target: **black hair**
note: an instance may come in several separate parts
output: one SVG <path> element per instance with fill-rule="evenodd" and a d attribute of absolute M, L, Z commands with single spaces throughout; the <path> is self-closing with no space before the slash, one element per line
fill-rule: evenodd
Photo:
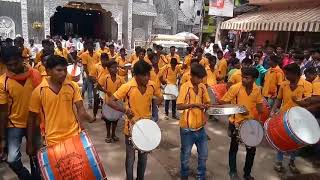
<path fill-rule="evenodd" d="M 250 59 L 248 58 L 246 58 L 242 60 L 241 64 L 252 65 L 253 63 L 254 62 Z"/>
<path fill-rule="evenodd" d="M 156 49 L 161 50 L 164 48 L 160 45 L 156 45 Z"/>
<path fill-rule="evenodd" d="M 4 63 L 6 63 L 8 61 L 13 59 L 22 60 L 22 50 L 19 48 L 15 46 L 7 46 L 9 47 L 4 47 L 1 49 L 2 53 L 1 52 L 2 56 Z"/>
<path fill-rule="evenodd" d="M 198 77 L 199 78 L 204 78 L 207 74 L 205 69 L 204 66 L 203 66 L 200 64 L 192 64 L 191 67 L 191 75 L 194 76 Z"/>
<path fill-rule="evenodd" d="M 207 53 L 206 52 L 205 57 L 209 58 L 207 57 L 213 56 L 209 53 Z"/>
<path fill-rule="evenodd" d="M 231 66 L 235 66 L 235 65 L 240 63 L 240 60 L 237 58 L 235 58 L 231 60 L 230 64 Z"/>
<path fill-rule="evenodd" d="M 102 59 L 107 59 L 108 61 L 109 57 L 107 53 L 102 53 L 100 57 Z"/>
<path fill-rule="evenodd" d="M 241 72 L 243 76 L 251 76 L 251 77 L 256 79 L 257 78 L 259 77 L 259 73 L 257 69 L 253 67 L 243 67 L 242 69 L 241 67 Z"/>
<path fill-rule="evenodd" d="M 193 47 L 187 47 L 186 49 L 188 53 L 191 53 L 193 51 Z"/>
<path fill-rule="evenodd" d="M 214 44 L 212 48 L 215 49 L 219 49 L 219 46 L 216 44 Z"/>
<path fill-rule="evenodd" d="M 170 49 L 175 48 L 177 48 L 175 46 L 171 46 Z"/>
<path fill-rule="evenodd" d="M 280 62 L 280 57 L 276 55 L 271 55 L 270 57 L 270 61 L 271 61 L 278 65 Z"/>
<path fill-rule="evenodd" d="M 196 63 L 199 64 L 199 60 L 196 58 L 192 58 L 190 62 L 190 64 Z"/>
<path fill-rule="evenodd" d="M 106 63 L 107 68 L 111 68 L 113 65 L 117 65 L 117 62 L 115 60 L 111 60 Z"/>
<path fill-rule="evenodd" d="M 122 52 L 120 51 L 126 52 L 126 49 L 124 48 L 122 48 L 118 51 Z"/>
<path fill-rule="evenodd" d="M 203 53 L 203 49 L 199 47 L 197 47 L 195 52 L 197 52 L 195 53 L 199 52 Z"/>
<path fill-rule="evenodd" d="M 150 73 L 150 72 L 152 68 L 153 67 L 146 62 L 144 61 L 138 61 L 133 67 L 133 74 L 136 75 L 140 75 L 145 76 Z"/>
<path fill-rule="evenodd" d="M 289 64 L 284 67 L 284 71 L 287 73 L 289 73 L 297 76 L 301 76 L 301 71 L 299 65 L 295 63 L 291 63 L 293 64 Z"/>
<path fill-rule="evenodd" d="M 140 46 L 136 46 L 135 49 L 136 54 L 141 48 Z"/>
<path fill-rule="evenodd" d="M 137 52 L 137 54 L 141 53 L 142 51 L 145 55 L 146 51 L 144 48 L 140 48 Z"/>
<path fill-rule="evenodd" d="M 310 67 L 309 67 L 306 69 L 305 69 L 304 73 L 307 74 L 317 74 L 317 68 L 312 66 Z"/>
<path fill-rule="evenodd" d="M 303 61 L 304 59 L 304 55 L 302 54 L 294 54 L 293 58 L 299 60 Z"/>
<path fill-rule="evenodd" d="M 237 53 L 233 52 L 229 55 L 233 58 L 236 58 L 236 54 Z"/>
<path fill-rule="evenodd" d="M 60 56 L 54 55 L 50 55 L 48 58 L 48 59 L 45 66 L 46 66 L 46 69 L 52 69 L 59 65 L 64 66 L 68 66 L 68 63 L 66 59 Z"/>
<path fill-rule="evenodd" d="M 14 40 L 10 38 L 6 38 L 5 41 L 7 43 L 12 43 L 13 41 Z"/>
<path fill-rule="evenodd" d="M 154 51 L 150 48 L 148 48 L 147 51 L 152 51 L 150 52 Z"/>
<path fill-rule="evenodd" d="M 110 48 L 115 48 L 114 44 L 110 44 L 109 47 Z"/>
<path fill-rule="evenodd" d="M 208 60 L 209 62 L 214 61 L 216 62 L 217 58 L 216 57 L 211 55 L 211 56 L 208 57 Z"/>
<path fill-rule="evenodd" d="M 262 53 L 258 53 L 258 52 L 254 54 L 254 58 L 258 57 L 259 58 L 263 57 L 262 56 Z"/>
<path fill-rule="evenodd" d="M 223 56 L 223 51 L 219 50 L 217 52 L 217 56 L 218 54 L 222 54 Z"/>
<path fill-rule="evenodd" d="M 170 62 L 170 64 L 172 64 L 177 65 L 178 63 L 177 59 L 176 58 L 172 58 Z"/>

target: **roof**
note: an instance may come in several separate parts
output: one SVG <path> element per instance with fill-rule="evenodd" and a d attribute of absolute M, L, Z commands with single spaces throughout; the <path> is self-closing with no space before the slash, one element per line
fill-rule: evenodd
<path fill-rule="evenodd" d="M 246 4 L 242 4 L 244 5 L 241 5 L 237 7 L 234 8 L 234 13 L 236 14 L 240 14 L 249 12 L 257 10 L 259 7 L 260 6 Z"/>
<path fill-rule="evenodd" d="M 157 13 L 156 8 L 153 4 L 145 3 L 133 2 L 133 14 L 138 15 L 145 16 L 149 16 L 153 17 L 157 16 Z"/>
<path fill-rule="evenodd" d="M 247 31 L 293 31 L 316 32 L 320 32 L 320 5 L 310 8 L 302 8 L 284 9 L 268 10 L 264 10 L 256 12 L 251 12 L 240 15 L 235 18 L 233 18 L 222 23 L 221 29 L 227 29 Z"/>
<path fill-rule="evenodd" d="M 156 28 L 161 29 L 165 29 L 169 30 L 171 29 L 171 25 L 167 19 L 165 15 L 166 14 L 158 14 L 155 18 L 153 23 L 153 27 Z"/>

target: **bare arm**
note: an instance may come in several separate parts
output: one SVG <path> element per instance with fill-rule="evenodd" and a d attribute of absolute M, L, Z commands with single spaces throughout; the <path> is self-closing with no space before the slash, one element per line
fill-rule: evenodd
<path fill-rule="evenodd" d="M 93 120 L 93 118 L 87 113 L 85 108 L 83 104 L 83 101 L 82 100 L 80 101 L 75 102 L 76 107 L 77 111 L 77 115 L 78 115 L 80 121 L 85 121 L 85 120 L 89 122 L 92 122 Z"/>
<path fill-rule="evenodd" d="M 5 131 L 7 127 L 8 121 L 8 104 L 1 104 L 0 107 L 0 155 L 2 155 L 5 141 Z"/>
<path fill-rule="evenodd" d="M 35 149 L 33 145 L 33 135 L 35 131 L 37 118 L 38 116 L 38 114 L 34 112 L 29 111 L 29 113 L 27 125 L 27 154 L 30 155 L 35 155 Z"/>

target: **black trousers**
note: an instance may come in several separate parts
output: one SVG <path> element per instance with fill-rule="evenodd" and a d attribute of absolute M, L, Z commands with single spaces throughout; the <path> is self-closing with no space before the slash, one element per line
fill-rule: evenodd
<path fill-rule="evenodd" d="M 236 173 L 237 171 L 237 165 L 236 160 L 238 149 L 239 144 L 237 135 L 237 131 L 235 125 L 230 123 L 229 124 L 229 128 L 228 126 L 229 133 L 228 133 L 231 138 L 230 146 L 229 151 L 229 162 L 230 174 L 232 173 Z M 244 176 L 249 176 L 251 173 L 252 166 L 253 166 L 256 149 L 255 147 L 247 147 L 246 145 L 246 152 L 247 150 L 245 163 L 244 170 Z"/>
<path fill-rule="evenodd" d="M 166 115 L 169 115 L 169 109 L 170 101 L 172 102 L 172 116 L 176 116 L 176 100 L 169 100 L 165 100 L 165 111 Z"/>

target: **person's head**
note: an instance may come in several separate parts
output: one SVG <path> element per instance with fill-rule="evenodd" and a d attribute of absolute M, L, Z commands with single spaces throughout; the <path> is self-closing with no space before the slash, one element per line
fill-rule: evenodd
<path fill-rule="evenodd" d="M 192 58 L 190 62 L 190 66 L 191 65 L 194 63 L 199 64 L 199 59 L 197 58 Z"/>
<path fill-rule="evenodd" d="M 15 73 L 15 74 L 19 74 L 24 72 L 24 67 L 22 55 L 22 50 L 19 48 L 15 46 L 8 46 L 10 47 L 5 47 L 1 49 L 2 53 L 1 51 L 3 62 L 6 66 L 8 70 L 9 71 Z"/>
<path fill-rule="evenodd" d="M 188 47 L 186 48 L 187 54 L 192 54 L 193 48 L 194 47 Z"/>
<path fill-rule="evenodd" d="M 258 45 L 256 48 L 256 52 L 258 53 L 262 53 L 263 51 L 263 46 L 262 45 Z"/>
<path fill-rule="evenodd" d="M 176 58 L 172 58 L 170 62 L 171 67 L 175 68 L 178 64 L 178 62 Z"/>
<path fill-rule="evenodd" d="M 106 66 L 108 70 L 111 75 L 116 75 L 118 71 L 118 65 L 116 61 L 115 60 L 111 60 L 106 62 Z"/>
<path fill-rule="evenodd" d="M 110 52 L 113 53 L 115 52 L 115 48 L 114 44 L 110 44 L 109 47 Z"/>
<path fill-rule="evenodd" d="M 302 54 L 294 54 L 293 57 L 294 62 L 299 65 L 299 66 L 303 63 L 304 59 L 305 56 Z"/>
<path fill-rule="evenodd" d="M 257 64 L 258 64 L 262 56 L 262 55 L 263 54 L 258 52 L 254 54 L 254 63 Z"/>
<path fill-rule="evenodd" d="M 61 84 L 63 83 L 66 77 L 67 73 L 67 68 L 68 64 L 66 59 L 62 57 L 56 55 L 53 55 L 49 56 L 47 61 L 46 64 L 46 70 L 48 75 L 49 75 L 53 82 L 55 82 Z"/>
<path fill-rule="evenodd" d="M 299 65 L 295 63 L 291 63 L 293 64 L 289 64 L 284 67 L 284 71 L 286 79 L 292 83 L 298 82 L 299 78 L 300 80 L 301 73 Z"/>
<path fill-rule="evenodd" d="M 313 60 L 318 61 L 320 61 L 320 49 L 316 49 L 313 54 L 312 56 Z"/>
<path fill-rule="evenodd" d="M 223 57 L 223 52 L 220 50 L 218 50 L 217 53 L 217 57 L 220 61 Z"/>
<path fill-rule="evenodd" d="M 102 66 L 105 67 L 107 66 L 107 62 L 109 61 L 109 57 L 107 53 L 102 53 L 100 57 L 101 63 Z"/>
<path fill-rule="evenodd" d="M 159 56 L 162 52 L 163 48 L 161 45 L 156 45 L 156 52 Z"/>
<path fill-rule="evenodd" d="M 135 52 L 137 56 L 140 50 L 141 49 L 143 49 L 139 46 L 136 46 L 135 48 Z"/>
<path fill-rule="evenodd" d="M 60 49 L 62 49 L 62 45 L 61 41 L 57 40 L 56 42 L 56 46 Z"/>
<path fill-rule="evenodd" d="M 277 46 L 276 49 L 276 54 L 280 56 L 282 55 L 284 51 L 282 47 L 281 46 Z"/>
<path fill-rule="evenodd" d="M 126 56 L 126 52 L 125 48 L 121 48 L 120 50 L 120 54 L 123 58 L 124 57 Z"/>
<path fill-rule="evenodd" d="M 251 59 L 247 58 L 246 58 L 242 60 L 241 65 L 242 68 L 247 67 L 252 67 L 253 63 L 253 61 Z"/>
<path fill-rule="evenodd" d="M 205 56 L 205 58 L 209 59 L 209 57 L 213 56 L 209 53 L 206 53 Z"/>
<path fill-rule="evenodd" d="M 241 69 L 242 81 L 243 86 L 248 87 L 252 87 L 255 82 L 255 79 L 258 78 L 259 74 L 258 70 L 256 68 L 252 67 L 244 67 Z"/>
<path fill-rule="evenodd" d="M 207 48 L 210 47 L 210 41 L 207 41 L 205 44 L 206 49 Z"/>
<path fill-rule="evenodd" d="M 294 53 L 295 55 L 296 50 L 294 48 L 290 48 L 288 52 L 288 54 L 290 58 L 293 57 Z"/>
<path fill-rule="evenodd" d="M 33 46 L 34 44 L 34 39 L 30 39 L 29 42 L 30 46 Z"/>
<path fill-rule="evenodd" d="M 228 51 L 231 53 L 235 52 L 234 51 L 234 46 L 231 42 L 228 46 Z"/>
<path fill-rule="evenodd" d="M 106 41 L 105 40 L 101 40 L 99 43 L 101 49 L 104 49 L 106 46 Z"/>
<path fill-rule="evenodd" d="M 303 51 L 304 57 L 304 58 L 308 60 L 309 59 L 311 55 L 310 50 L 306 49 Z"/>
<path fill-rule="evenodd" d="M 137 51 L 138 57 L 140 60 L 143 60 L 146 54 L 146 50 L 144 48 L 140 48 L 138 52 Z"/>
<path fill-rule="evenodd" d="M 159 62 L 159 58 L 155 55 L 157 54 L 155 53 L 152 54 L 151 62 L 153 67 L 157 67 Z"/>
<path fill-rule="evenodd" d="M 10 38 L 6 38 L 5 41 L 7 47 L 12 46 L 13 46 L 13 40 Z"/>
<path fill-rule="evenodd" d="M 176 49 L 175 46 L 171 46 L 170 49 L 170 54 L 173 55 L 176 53 Z"/>
<path fill-rule="evenodd" d="M 269 62 L 268 62 L 270 67 L 274 68 L 279 65 L 280 61 L 280 57 L 277 55 L 271 55 L 270 58 Z"/>
<path fill-rule="evenodd" d="M 142 86 L 146 86 L 148 82 L 150 79 L 150 72 L 152 68 L 147 62 L 143 61 L 138 61 L 138 62 L 134 64 L 133 71 L 133 73 L 137 82 L 138 85 Z"/>
<path fill-rule="evenodd" d="M 244 51 L 245 49 L 244 43 L 240 42 L 238 47 L 239 51 Z"/>
<path fill-rule="evenodd" d="M 51 40 L 46 39 L 42 40 L 42 45 L 43 49 L 49 49 L 50 47 L 50 41 Z"/>
<path fill-rule="evenodd" d="M 214 44 L 212 48 L 214 50 L 212 51 L 216 53 L 219 49 L 219 46 L 216 44 Z"/>
<path fill-rule="evenodd" d="M 150 58 L 153 53 L 153 50 L 150 48 L 147 49 L 147 54 Z"/>
<path fill-rule="evenodd" d="M 207 75 L 206 72 L 205 68 L 200 64 L 196 63 L 192 63 L 194 64 L 191 64 L 191 82 L 192 84 L 197 86 L 198 85 L 201 83 L 203 78 Z"/>
<path fill-rule="evenodd" d="M 237 53 L 233 52 L 230 54 L 231 58 L 234 58 L 232 59 L 236 58 L 236 54 Z"/>
<path fill-rule="evenodd" d="M 230 66 L 234 68 L 239 69 L 241 68 L 240 60 L 237 58 L 233 58 L 230 63 Z"/>
<path fill-rule="evenodd" d="M 24 44 L 24 39 L 21 37 L 16 37 L 14 40 L 14 45 L 17 47 L 22 48 Z"/>
<path fill-rule="evenodd" d="M 318 73 L 316 67 L 310 66 L 312 67 L 307 67 L 309 68 L 305 69 L 304 73 L 307 81 L 309 81 L 311 84 L 316 78 L 317 76 L 318 78 Z"/>
<path fill-rule="evenodd" d="M 216 62 L 216 57 L 214 56 L 210 56 L 208 59 L 210 68 L 213 69 L 215 68 Z"/>
<path fill-rule="evenodd" d="M 274 47 L 270 45 L 268 45 L 266 49 L 267 56 L 268 54 L 269 56 L 273 54 L 274 52 Z"/>
<path fill-rule="evenodd" d="M 197 47 L 195 53 L 196 57 L 199 59 L 201 59 L 203 54 L 203 49 L 199 47 Z"/>

